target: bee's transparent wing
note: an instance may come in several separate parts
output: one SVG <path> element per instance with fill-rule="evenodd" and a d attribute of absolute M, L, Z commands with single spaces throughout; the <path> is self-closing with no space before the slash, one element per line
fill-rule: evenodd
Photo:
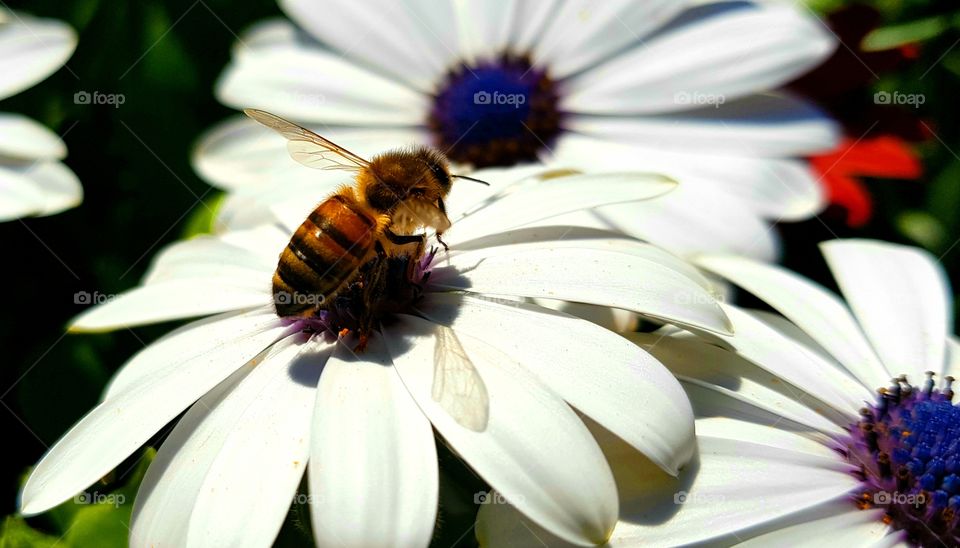
<path fill-rule="evenodd" d="M 288 140 L 287 147 L 291 157 L 300 163 L 309 167 L 321 169 L 341 169 L 355 171 L 370 165 L 368 161 L 311 131 L 278 116 L 257 109 L 245 109 L 244 113 L 259 123 L 277 132 Z"/>
<path fill-rule="evenodd" d="M 484 383 L 453 330 L 444 326 L 438 326 L 435 339 L 434 362 L 434 375 L 431 393 L 433 399 L 460 425 L 474 431 L 482 431 L 486 428 L 489 416 L 489 403 L 487 391 Z"/>

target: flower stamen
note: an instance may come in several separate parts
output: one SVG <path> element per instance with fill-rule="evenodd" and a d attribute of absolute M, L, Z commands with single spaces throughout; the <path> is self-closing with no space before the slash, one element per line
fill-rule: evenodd
<path fill-rule="evenodd" d="M 885 521 L 896 528 L 905 531 L 911 542 L 920 545 L 960 545 L 960 407 L 953 404 L 952 377 L 945 377 L 942 387 L 937 390 L 934 372 L 927 372 L 922 388 L 913 387 L 904 375 L 891 380 L 891 386 L 878 389 L 875 403 L 861 409 L 859 421 L 850 425 L 848 438 L 843 451 L 848 461 L 858 466 L 855 474 L 863 483 L 854 500 L 859 509 L 880 508 L 885 509 Z"/>

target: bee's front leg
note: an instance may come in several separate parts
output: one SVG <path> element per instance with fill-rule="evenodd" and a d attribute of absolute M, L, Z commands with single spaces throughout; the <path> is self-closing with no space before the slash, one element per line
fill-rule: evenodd
<path fill-rule="evenodd" d="M 438 198 L 437 203 L 438 208 L 446 221 L 447 228 L 450 224 L 450 223 L 447 217 L 445 204 L 442 198 Z M 449 254 L 449 246 L 443 241 L 441 237 L 444 231 L 442 230 L 436 230 L 436 238 L 438 242 L 443 246 L 445 252 Z"/>

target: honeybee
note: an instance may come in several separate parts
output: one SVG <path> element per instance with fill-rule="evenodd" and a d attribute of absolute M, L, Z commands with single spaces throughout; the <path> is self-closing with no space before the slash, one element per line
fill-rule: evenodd
<path fill-rule="evenodd" d="M 275 115 L 260 110 L 245 109 L 248 116 L 286 138 L 288 151 L 294 160 L 311 168 L 348 170 L 355 173 L 354 185 L 344 185 L 319 205 L 298 228 L 281 254 L 272 281 L 275 307 L 278 316 L 308 318 L 324 311 L 338 313 L 338 300 L 349 300 L 354 306 L 343 316 L 350 316 L 340 336 L 355 330 L 359 341 L 354 351 L 363 352 L 376 320 L 386 313 L 400 311 L 413 300 L 418 289 L 408 282 L 425 251 L 426 234 L 416 232 L 423 228 L 434 228 L 438 242 L 446 248 L 440 236 L 451 226 L 444 204 L 454 178 L 488 184 L 472 177 L 451 174 L 446 156 L 427 146 L 381 153 L 369 161 L 311 131 Z M 439 325 L 436 334 L 433 398 L 462 425 L 475 431 L 484 429 L 488 418 L 486 389 L 453 330 Z"/>

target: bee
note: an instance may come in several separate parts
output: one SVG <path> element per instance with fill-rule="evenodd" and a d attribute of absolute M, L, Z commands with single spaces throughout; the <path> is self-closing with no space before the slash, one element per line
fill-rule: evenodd
<path fill-rule="evenodd" d="M 272 280 L 275 307 L 278 316 L 309 318 L 324 310 L 337 312 L 337 297 L 342 296 L 359 303 L 359 314 L 354 308 L 349 315 L 356 316 L 355 328 L 359 341 L 355 351 L 363 351 L 376 320 L 385 313 L 402 310 L 402 304 L 412 301 L 408 280 L 425 251 L 426 234 L 416 232 L 422 228 L 434 228 L 438 241 L 446 248 L 440 236 L 451 226 L 444 203 L 454 179 L 464 179 L 488 185 L 484 181 L 450 173 L 448 161 L 442 153 L 428 147 L 391 151 L 377 155 L 369 161 L 305 128 L 262 110 L 246 109 L 245 114 L 286 138 L 288 150 L 293 159 L 306 166 L 323 169 L 340 169 L 355 172 L 354 185 L 344 185 L 316 207 L 297 229 L 282 252 Z M 432 396 L 459 424 L 472 430 L 483 430 L 489 418 L 486 388 L 453 330 L 437 325 L 434 354 L 435 360 Z M 342 329 L 341 337 L 351 330 Z"/>

